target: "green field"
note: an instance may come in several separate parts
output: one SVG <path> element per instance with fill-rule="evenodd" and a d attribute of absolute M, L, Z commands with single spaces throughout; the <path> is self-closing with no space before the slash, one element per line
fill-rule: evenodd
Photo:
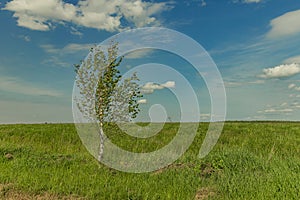
<path fill-rule="evenodd" d="M 132 199 L 169 199 L 173 200 L 194 199 L 300 199 L 300 123 L 284 122 L 227 122 L 218 143 L 210 154 L 202 160 L 197 158 L 198 153 L 207 129 L 208 123 L 201 123 L 196 137 L 193 144 L 185 154 L 173 164 L 163 169 L 151 173 L 135 174 L 116 171 L 98 163 L 87 151 L 82 144 L 73 124 L 7 125 L 0 125 L 0 199 L 111 199 L 115 200 Z M 147 140 L 131 138 L 123 134 L 118 134 L 116 129 L 109 136 L 113 142 L 128 150 L 148 152 L 159 148 L 167 144 L 177 132 L 178 124 L 165 124 L 163 131 L 154 137 Z"/>

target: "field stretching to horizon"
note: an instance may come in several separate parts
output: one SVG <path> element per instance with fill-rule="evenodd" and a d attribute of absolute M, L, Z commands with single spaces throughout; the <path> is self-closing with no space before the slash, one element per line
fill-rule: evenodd
<path fill-rule="evenodd" d="M 117 171 L 97 162 L 86 150 L 77 134 L 74 124 L 34 124 L 0 125 L 0 199 L 104 199 L 121 200 L 168 199 L 173 200 L 198 199 L 300 199 L 300 122 L 226 122 L 219 141 L 209 155 L 203 159 L 198 159 L 197 156 L 208 127 L 209 123 L 200 123 L 196 138 L 186 153 L 174 163 L 162 169 L 148 173 L 135 174 Z M 178 127 L 178 123 L 167 123 L 162 131 L 149 139 L 134 139 L 112 128 L 108 136 L 115 144 L 127 150 L 139 152 L 149 152 L 162 147 L 167 144 L 175 135 Z"/>

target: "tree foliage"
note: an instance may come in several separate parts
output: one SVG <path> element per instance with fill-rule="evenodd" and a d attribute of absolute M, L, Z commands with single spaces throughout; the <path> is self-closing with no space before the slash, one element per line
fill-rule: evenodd
<path fill-rule="evenodd" d="M 123 121 L 129 121 L 137 117 L 140 110 L 139 108 L 138 99 L 142 97 L 138 83 L 139 80 L 135 72 L 132 76 L 121 81 L 122 77 L 118 68 L 124 57 L 118 58 L 118 43 L 112 42 L 107 49 L 107 53 L 105 53 L 99 45 L 91 49 L 89 56 L 79 65 L 75 65 L 75 69 L 77 76 L 76 84 L 79 89 L 82 98 L 76 101 L 79 109 L 84 115 L 90 119 L 96 119 L 101 123 L 108 121 L 112 122 Z"/>

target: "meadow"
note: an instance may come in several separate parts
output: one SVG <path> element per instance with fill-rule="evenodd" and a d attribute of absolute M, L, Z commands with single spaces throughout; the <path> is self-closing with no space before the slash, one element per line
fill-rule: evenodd
<path fill-rule="evenodd" d="M 217 144 L 208 156 L 203 159 L 196 158 L 208 127 L 208 123 L 201 123 L 198 130 L 197 135 L 193 143 L 186 153 L 174 163 L 162 169 L 153 172 L 137 174 L 117 171 L 98 163 L 86 150 L 77 134 L 74 124 L 38 124 L 0 125 L 0 199 L 66 199 L 125 200 L 168 199 L 172 200 L 199 199 L 300 199 L 300 122 L 226 122 L 221 136 Z M 113 129 L 109 136 L 114 143 L 125 149 L 138 152 L 148 152 L 160 148 L 168 143 L 175 136 L 179 124 L 169 122 L 160 133 L 149 139 L 134 139 Z"/>

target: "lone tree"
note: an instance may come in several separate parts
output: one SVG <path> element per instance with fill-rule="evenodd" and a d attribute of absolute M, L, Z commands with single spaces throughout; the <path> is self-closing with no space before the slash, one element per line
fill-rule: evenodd
<path fill-rule="evenodd" d="M 140 110 L 139 108 L 138 99 L 142 97 L 138 83 L 139 79 L 135 73 L 130 77 L 123 80 L 118 69 L 124 57 L 118 58 L 118 43 L 112 41 L 107 49 L 107 53 L 104 52 L 101 46 L 98 46 L 91 48 L 90 53 L 86 59 L 79 64 L 74 65 L 77 74 L 76 85 L 80 93 L 80 98 L 76 100 L 76 104 L 79 110 L 86 118 L 92 122 L 96 120 L 99 125 L 99 134 L 100 142 L 98 156 L 98 160 L 101 161 L 103 157 L 104 149 L 104 144 L 106 137 L 103 130 L 103 126 L 105 122 L 128 122 L 137 117 Z"/>

